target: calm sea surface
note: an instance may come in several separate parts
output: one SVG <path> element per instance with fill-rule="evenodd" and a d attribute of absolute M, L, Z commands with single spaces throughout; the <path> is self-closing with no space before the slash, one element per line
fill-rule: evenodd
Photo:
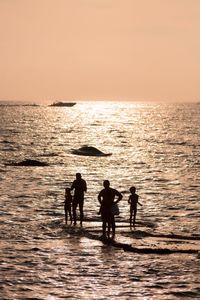
<path fill-rule="evenodd" d="M 0 299 L 121 299 L 200 299 L 200 254 L 187 251 L 193 249 L 200 250 L 199 242 L 200 238 L 200 164 L 199 160 L 200 138 L 199 132 L 200 118 L 200 104 L 110 103 L 91 103 L 78 103 L 72 108 L 44 107 L 0 106 L 0 229 Z M 173 249 L 186 250 L 186 253 L 173 252 L 168 255 L 133 253 L 116 247 L 105 245 L 97 238 L 101 233 L 101 225 L 100 218 L 97 214 L 99 208 L 97 197 L 104 179 L 109 179 L 112 187 L 122 192 L 123 198 L 120 204 L 120 215 L 117 219 L 116 240 L 139 247 L 157 248 L 162 247 Z M 74 179 L 76 172 L 81 172 L 88 185 L 88 191 L 85 198 L 85 222 L 81 230 L 78 224 L 76 229 L 64 224 L 63 204 L 65 187 L 69 187 Z M 128 226 L 129 212 L 128 199 L 129 189 L 132 185 L 136 186 L 142 205 L 138 210 L 136 232 L 131 232 Z M 77 156 L 70 152 L 84 145 L 93 146 L 106 153 L 113 153 L 106 157 Z M 47 163 L 45 167 L 25 167 L 13 165 L 26 159 L 32 159 Z M 95 233 L 91 239 L 90 232 Z M 173 235 L 180 238 L 172 239 Z"/>

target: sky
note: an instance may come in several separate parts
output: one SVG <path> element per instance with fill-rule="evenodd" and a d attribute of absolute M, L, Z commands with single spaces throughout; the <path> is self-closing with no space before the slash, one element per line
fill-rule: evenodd
<path fill-rule="evenodd" d="M 0 0 L 0 100 L 19 100 L 44 103 L 59 100 L 88 100 L 165 101 L 200 101 L 200 0 Z"/>

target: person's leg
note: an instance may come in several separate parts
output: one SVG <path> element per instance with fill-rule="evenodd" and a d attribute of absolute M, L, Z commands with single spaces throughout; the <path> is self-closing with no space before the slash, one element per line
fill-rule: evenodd
<path fill-rule="evenodd" d="M 132 228 L 132 224 L 133 214 L 132 209 L 130 209 L 130 228 Z"/>
<path fill-rule="evenodd" d="M 106 238 L 106 220 L 103 220 L 102 224 L 102 228 L 103 238 Z"/>
<path fill-rule="evenodd" d="M 106 221 L 107 223 L 106 215 L 104 210 L 101 211 L 102 226 L 102 237 L 105 238 L 106 238 L 106 224 L 107 226 Z"/>
<path fill-rule="evenodd" d="M 134 213 L 133 224 L 135 228 L 136 216 L 137 210 L 135 208 L 134 210 Z"/>
<path fill-rule="evenodd" d="M 111 217 L 112 231 L 112 238 L 116 237 L 115 236 L 115 226 L 116 228 L 115 223 L 115 218 L 113 214 Z"/>
<path fill-rule="evenodd" d="M 67 225 L 67 218 L 68 220 L 67 213 L 67 209 L 65 209 L 65 222 Z"/>
<path fill-rule="evenodd" d="M 73 203 L 72 207 L 73 205 L 73 215 L 74 225 L 76 225 L 76 212 L 77 204 L 78 204 L 76 200 L 74 200 Z"/>
<path fill-rule="evenodd" d="M 84 214 L 83 216 L 83 206 L 84 202 L 82 198 L 79 202 L 79 206 L 80 216 L 80 223 L 82 227 L 83 218 Z"/>
<path fill-rule="evenodd" d="M 71 205 L 70 203 L 69 211 L 69 215 L 71 224 L 72 224 L 72 216 Z"/>
<path fill-rule="evenodd" d="M 110 219 L 107 223 L 107 237 L 110 238 L 110 234 L 111 224 Z"/>

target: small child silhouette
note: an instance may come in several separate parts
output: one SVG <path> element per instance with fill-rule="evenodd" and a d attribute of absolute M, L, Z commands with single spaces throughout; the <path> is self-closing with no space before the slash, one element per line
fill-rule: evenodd
<path fill-rule="evenodd" d="M 128 202 L 130 205 L 130 228 L 132 228 L 132 224 L 134 228 L 135 226 L 136 220 L 137 208 L 137 204 L 141 205 L 142 207 L 142 205 L 138 200 L 139 196 L 135 193 L 136 191 L 136 189 L 133 185 L 130 189 L 131 196 L 130 194 L 128 201 Z"/>
<path fill-rule="evenodd" d="M 71 209 L 72 199 L 71 190 L 70 188 L 66 188 L 65 191 L 65 198 L 64 205 L 65 217 L 65 221 L 67 225 L 68 219 L 68 214 L 69 214 L 71 225 L 72 223 L 72 216 Z"/>

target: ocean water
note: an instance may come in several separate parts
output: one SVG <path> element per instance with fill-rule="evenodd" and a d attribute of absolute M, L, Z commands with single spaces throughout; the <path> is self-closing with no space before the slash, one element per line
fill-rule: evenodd
<path fill-rule="evenodd" d="M 183 104 L 87 102 L 64 108 L 43 106 L 28 107 L 20 106 L 0 106 L 0 226 L 1 230 L 0 249 L 0 299 L 139 299 L 200 299 L 200 282 L 199 278 L 200 264 L 200 229 L 200 164 L 199 160 L 200 138 L 199 133 L 200 107 L 199 103 Z M 123 198 L 119 204 L 121 214 L 116 220 L 116 241 L 122 244 L 131 246 L 131 251 L 127 251 L 124 247 L 103 244 L 99 239 L 101 232 L 101 220 L 97 213 L 99 208 L 97 197 L 99 191 L 103 188 L 102 183 L 104 179 L 109 179 L 112 187 L 122 192 Z M 70 186 L 75 177 L 75 172 L 80 172 L 88 185 L 84 207 L 85 214 L 83 228 L 65 225 L 63 208 L 64 188 Z M 129 189 L 132 185 L 136 186 L 138 195 L 143 206 L 138 208 L 137 223 L 134 231 L 129 228 L 129 210 L 128 201 Z M 106 153 L 113 153 L 108 157 L 80 156 L 72 154 L 72 149 L 77 149 L 84 145 L 93 146 Z M 18 166 L 14 164 L 27 159 L 32 159 L 49 164 L 42 167 Z M 160 249 L 168 249 L 169 253 L 156 253 Z M 146 248 L 153 253 L 135 251 Z"/>

